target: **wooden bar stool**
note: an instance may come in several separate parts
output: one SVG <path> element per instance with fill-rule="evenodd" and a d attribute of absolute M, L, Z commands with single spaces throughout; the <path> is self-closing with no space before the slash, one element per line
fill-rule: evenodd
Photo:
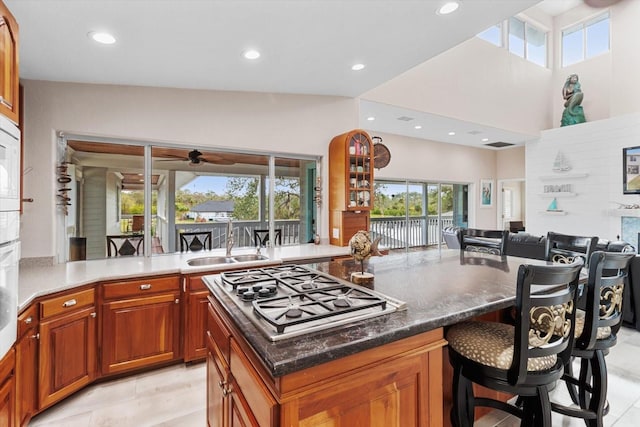
<path fill-rule="evenodd" d="M 571 353 L 572 358 L 580 358 L 580 370 L 578 378 L 574 376 L 571 360 L 566 364 L 563 377 L 573 401 L 579 408 L 552 403 L 553 411 L 569 416 L 583 418 L 588 426 L 603 426 L 603 417 L 608 412 L 607 391 L 607 371 L 605 357 L 617 341 L 617 335 L 622 323 L 622 310 L 623 292 L 627 281 L 629 265 L 635 253 L 605 252 L 597 251 L 592 254 L 589 264 L 589 273 L 585 295 L 585 310 L 577 310 L 574 346 Z"/>
<path fill-rule="evenodd" d="M 545 252 L 547 261 L 551 261 L 557 263 L 572 263 L 576 257 L 582 257 L 585 265 L 587 267 L 591 256 L 599 240 L 597 236 L 592 237 L 568 235 L 552 232 L 548 232 L 546 241 Z"/>
<path fill-rule="evenodd" d="M 471 321 L 452 326 L 447 332 L 446 338 L 449 343 L 450 362 L 454 369 L 452 422 L 455 427 L 473 426 L 475 408 L 480 406 L 498 409 L 522 419 L 523 425 L 540 426 L 551 426 L 551 409 L 548 391 L 562 375 L 570 356 L 575 326 L 575 306 L 579 276 L 583 263 L 579 258 L 573 264 L 543 266 L 521 265 L 518 270 L 515 326 L 506 323 Z M 474 397 L 473 383 L 495 390 L 519 396 L 521 407 L 493 399 Z"/>

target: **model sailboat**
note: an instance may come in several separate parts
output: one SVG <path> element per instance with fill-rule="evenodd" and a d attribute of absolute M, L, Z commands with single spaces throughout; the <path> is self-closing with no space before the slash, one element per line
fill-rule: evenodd
<path fill-rule="evenodd" d="M 559 151 L 554 161 L 552 170 L 555 172 L 566 172 L 572 169 L 571 165 L 570 165 L 568 160 L 564 154 L 560 151 Z"/>

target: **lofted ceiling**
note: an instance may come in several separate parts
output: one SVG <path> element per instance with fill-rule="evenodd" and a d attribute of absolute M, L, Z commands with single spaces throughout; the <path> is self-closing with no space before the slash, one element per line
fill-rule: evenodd
<path fill-rule="evenodd" d="M 461 0 L 459 10 L 445 17 L 435 13 L 444 0 L 91 0 L 3 0 L 20 24 L 20 76 L 24 79 L 215 90 L 327 95 L 356 97 L 475 35 L 493 24 L 537 4 L 540 0 Z M 375 124 L 362 122 L 360 126 L 383 132 L 395 132 L 391 125 L 385 127 L 383 117 L 396 120 L 398 111 L 389 106 L 364 103 L 361 114 L 375 114 L 379 121 Z M 474 124 L 464 125 L 484 133 L 493 141 L 521 142 L 531 136 L 506 133 Z M 109 31 L 118 41 L 112 45 L 98 45 L 86 35 L 93 31 Z M 420 112 L 405 113 L 424 116 L 423 121 L 436 127 L 450 126 L 449 119 Z M 244 58 L 241 53 L 250 48 L 260 49 L 261 57 L 252 62 Z M 552 3 L 575 6 L 576 0 L 545 0 Z M 358 62 L 367 65 L 362 71 L 352 71 L 351 66 Z"/>

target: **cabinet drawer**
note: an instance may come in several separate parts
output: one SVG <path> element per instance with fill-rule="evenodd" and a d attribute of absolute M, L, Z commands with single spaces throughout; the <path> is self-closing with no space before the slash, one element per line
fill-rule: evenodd
<path fill-rule="evenodd" d="M 37 304 L 31 304 L 28 308 L 23 311 L 18 317 L 18 330 L 17 335 L 18 339 L 22 337 L 26 333 L 37 324 L 38 317 L 37 316 Z"/>
<path fill-rule="evenodd" d="M 188 280 L 188 283 L 189 291 L 194 291 L 207 290 L 207 288 L 202 279 L 203 275 L 199 275 L 195 276 L 190 276 Z"/>
<path fill-rule="evenodd" d="M 93 288 L 85 290 L 69 293 L 53 298 L 41 302 L 41 317 L 42 319 L 62 313 L 69 312 L 88 306 L 93 305 L 95 301 L 95 292 Z"/>
<path fill-rule="evenodd" d="M 135 297 L 164 292 L 180 291 L 180 282 L 179 277 L 168 277 L 152 278 L 122 282 L 108 283 L 103 285 L 104 299 L 119 299 L 125 297 Z"/>

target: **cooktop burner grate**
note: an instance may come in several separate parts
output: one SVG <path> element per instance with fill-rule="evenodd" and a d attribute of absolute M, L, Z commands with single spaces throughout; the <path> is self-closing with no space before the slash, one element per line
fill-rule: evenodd
<path fill-rule="evenodd" d="M 358 286 L 304 266 L 292 265 L 283 265 L 240 271 L 226 272 L 219 275 L 215 281 L 252 322 L 270 339 L 274 341 L 382 315 L 405 307 L 405 303 L 393 299 L 369 289 Z"/>

